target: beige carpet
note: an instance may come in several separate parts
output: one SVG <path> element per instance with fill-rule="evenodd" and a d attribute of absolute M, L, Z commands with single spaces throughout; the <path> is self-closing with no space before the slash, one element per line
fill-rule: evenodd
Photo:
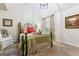
<path fill-rule="evenodd" d="M 72 46 L 58 42 L 54 42 L 54 46 L 51 48 L 46 48 L 38 52 L 32 54 L 28 54 L 28 56 L 79 56 L 79 48 L 77 47 Z M 0 50 L 0 56 L 21 56 L 20 52 L 22 51 L 19 51 L 17 47 L 17 43 L 16 43 L 10 46 L 4 50 Z"/>
<path fill-rule="evenodd" d="M 51 48 L 46 49 L 42 51 L 35 54 L 33 55 L 36 56 L 79 56 L 79 48 L 77 47 L 72 46 L 62 43 L 58 42 L 54 42 L 54 46 Z"/>
<path fill-rule="evenodd" d="M 6 48 L 7 49 L 0 50 L 0 56 L 20 56 L 21 55 L 20 52 L 17 47 L 17 43 L 16 43 L 12 45 Z"/>

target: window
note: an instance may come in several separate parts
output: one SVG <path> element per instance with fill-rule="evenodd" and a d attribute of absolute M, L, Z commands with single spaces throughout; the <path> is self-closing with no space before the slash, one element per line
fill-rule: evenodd
<path fill-rule="evenodd" d="M 47 9 L 48 7 L 48 3 L 41 3 L 40 6 L 41 9 Z"/>

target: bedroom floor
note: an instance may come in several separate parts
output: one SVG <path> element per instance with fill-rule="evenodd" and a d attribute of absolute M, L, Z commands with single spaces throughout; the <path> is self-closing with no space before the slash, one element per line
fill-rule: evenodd
<path fill-rule="evenodd" d="M 53 47 L 43 51 L 35 54 L 35 56 L 79 56 L 79 48 L 77 47 L 72 46 L 62 43 L 58 42 L 54 42 L 54 46 Z"/>
<path fill-rule="evenodd" d="M 34 54 L 28 55 L 31 56 L 79 56 L 79 48 L 77 47 L 75 47 L 68 45 L 58 42 L 54 42 L 54 46 L 51 48 L 46 49 L 40 52 L 38 52 Z M 21 56 L 21 54 L 20 54 L 18 49 L 17 48 L 17 44 L 12 44 L 14 45 L 10 46 L 4 50 L 0 50 L 0 56 Z"/>
<path fill-rule="evenodd" d="M 16 43 L 12 45 L 3 50 L 0 50 L 0 56 L 19 56 L 20 55 L 19 51 L 17 47 L 17 43 Z"/>

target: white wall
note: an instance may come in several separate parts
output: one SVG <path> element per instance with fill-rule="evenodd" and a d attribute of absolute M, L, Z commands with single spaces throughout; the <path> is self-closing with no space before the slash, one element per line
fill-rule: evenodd
<path fill-rule="evenodd" d="M 39 25 L 40 19 L 40 15 L 39 8 L 41 7 L 37 7 L 38 5 L 39 4 L 28 3 L 30 4 L 26 4 L 22 6 L 18 6 L 18 7 L 11 9 L 10 7 L 10 9 L 6 11 L 1 11 L 0 9 L 0 29 L 7 29 L 10 35 L 11 34 L 13 37 L 14 41 L 18 40 L 17 39 L 18 29 L 18 22 L 21 22 L 22 24 L 22 26 L 26 23 L 30 22 L 28 23 L 34 23 L 38 25 L 37 28 Z M 11 27 L 6 27 L 2 26 L 3 22 L 2 23 L 3 19 L 3 18 L 7 18 L 12 19 L 13 23 L 13 26 Z M 34 8 L 34 6 L 35 6 L 35 7 Z"/>
<path fill-rule="evenodd" d="M 23 20 L 27 20 L 25 18 L 25 7 L 21 6 L 22 7 L 15 8 L 11 10 L 3 11 L 0 10 L 0 29 L 7 29 L 10 35 L 12 35 L 14 41 L 18 40 L 17 39 L 18 30 L 17 32 L 18 29 L 18 22 L 20 22 L 21 20 L 22 23 L 26 21 Z M 12 19 L 13 23 L 13 26 L 11 27 L 6 27 L 2 26 L 3 22 L 2 23 L 3 19 L 4 18 Z M 27 15 L 26 14 L 26 16 L 27 16 Z"/>
<path fill-rule="evenodd" d="M 37 24 L 38 29 L 40 26 L 40 19 L 41 21 L 40 13 L 40 7 L 39 3 L 28 3 L 30 4 L 25 4 L 27 5 L 26 10 L 27 8 L 26 14 L 27 12 L 27 19 L 26 17 L 27 21 L 25 22 L 34 23 L 32 24 Z"/>
<path fill-rule="evenodd" d="M 67 17 L 67 16 L 71 16 L 71 15 L 79 14 L 79 5 L 73 7 L 62 11 L 61 11 L 58 9 L 58 6 L 56 6 L 56 4 L 54 4 L 54 5 L 53 4 L 50 4 L 49 8 L 47 10 L 40 10 L 40 17 L 43 18 L 52 15 L 52 14 L 55 14 L 54 19 L 55 20 L 55 36 L 56 36 L 56 40 L 68 44 L 79 47 L 79 29 L 65 29 L 65 17 Z M 52 7 L 55 6 L 53 9 Z M 57 12 L 53 11 L 56 10 Z M 52 5 L 53 5 L 53 6 Z M 55 9 L 54 9 L 55 8 Z"/>
<path fill-rule="evenodd" d="M 76 6 L 72 8 L 66 10 L 62 12 L 55 14 L 55 19 L 56 23 L 55 21 L 56 25 L 55 23 L 56 31 L 56 36 L 58 37 L 55 39 L 59 41 L 62 42 L 75 46 L 79 47 L 79 29 L 66 29 L 65 26 L 65 17 L 77 14 L 79 14 L 79 5 L 77 6 Z M 62 38 L 59 38 L 60 37 Z"/>
<path fill-rule="evenodd" d="M 75 14 L 79 14 L 79 5 L 73 7 L 69 9 L 66 9 L 67 10 L 61 11 L 58 9 L 58 6 L 56 4 L 49 4 L 49 6 L 48 9 L 40 9 L 40 5 L 39 4 L 29 4 L 30 7 L 28 7 L 28 18 L 27 19 L 28 19 L 32 22 L 39 24 L 42 17 L 43 18 L 55 14 L 54 20 L 55 20 L 55 36 L 56 36 L 56 40 L 65 43 L 75 46 L 79 47 L 79 37 L 78 34 L 79 34 L 79 29 L 65 29 L 65 18 L 66 16 L 75 15 Z M 30 20 L 31 19 L 31 20 Z"/>
<path fill-rule="evenodd" d="M 1 11 L 0 9 L 0 29 L 7 29 L 10 35 L 11 34 L 13 37 L 14 41 L 16 41 L 18 36 L 17 37 L 18 31 L 18 22 L 21 22 L 22 24 L 22 26 L 26 23 L 30 22 L 28 23 L 34 23 L 38 25 L 39 26 L 40 19 L 40 15 L 39 8 L 41 7 L 35 7 L 33 6 L 38 6 L 38 4 L 28 3 L 30 4 L 26 4 L 22 6 L 21 6 L 11 9 L 10 9 L 6 11 Z M 4 18 L 12 19 L 13 23 L 13 26 L 11 27 L 6 27 L 2 26 L 3 22 L 2 23 L 3 19 Z"/>
<path fill-rule="evenodd" d="M 17 38 L 17 33 L 18 35 L 17 30 L 17 23 L 21 21 L 22 23 L 23 24 L 28 22 L 32 22 L 37 24 L 39 27 L 39 25 L 41 18 L 49 16 L 53 14 L 54 14 L 54 11 L 52 10 L 54 10 L 51 5 L 53 4 L 50 4 L 50 8 L 48 9 L 49 10 L 44 12 L 44 10 L 40 10 L 39 4 L 28 4 L 28 6 L 24 5 L 26 6 L 21 6 L 17 8 L 11 10 L 5 11 L 0 11 L 0 30 L 1 28 L 5 28 L 9 31 L 9 35 L 10 33 L 13 37 L 15 42 Z M 62 42 L 73 45 L 79 47 L 79 34 L 78 36 L 79 32 L 79 29 L 65 29 L 65 17 L 68 16 L 76 14 L 79 14 L 79 5 L 75 7 L 71 8 L 61 12 L 59 11 L 58 10 L 56 6 L 57 5 L 54 5 L 56 9 L 58 12 L 56 13 L 55 14 L 54 21 L 55 19 L 55 30 L 56 40 Z M 11 27 L 3 27 L 2 24 L 2 19 L 4 18 L 9 18 L 13 20 L 13 26 Z"/>
<path fill-rule="evenodd" d="M 29 14 L 27 19 L 31 20 L 29 19 L 33 18 L 32 19 L 31 21 L 36 23 L 39 24 L 41 19 L 48 16 L 55 14 L 54 18 L 55 22 L 55 32 L 56 40 L 61 42 L 69 44 L 75 46 L 79 47 L 79 34 L 78 36 L 79 32 L 79 29 L 65 29 L 65 17 L 67 16 L 76 15 L 74 14 L 79 14 L 79 5 L 73 7 L 69 9 L 67 9 L 63 11 L 61 11 L 59 10 L 57 5 L 55 4 L 49 4 L 49 5 L 48 9 L 40 9 L 40 5 L 38 4 L 31 4 L 29 10 L 28 8 L 29 11 L 28 12 Z M 52 7 L 53 7 L 53 8 L 52 9 Z"/>
<path fill-rule="evenodd" d="M 62 16 L 61 12 L 58 12 L 58 13 L 54 15 L 55 27 L 55 40 L 59 41 L 63 41 L 63 37 L 62 30 L 62 25 L 61 20 L 62 22 Z"/>

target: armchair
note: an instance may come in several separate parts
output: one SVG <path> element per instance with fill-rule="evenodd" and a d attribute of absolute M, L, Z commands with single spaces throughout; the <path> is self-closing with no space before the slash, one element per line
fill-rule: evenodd
<path fill-rule="evenodd" d="M 0 29 L 0 49 L 3 49 L 13 44 L 13 39 L 11 35 L 9 35 L 4 37 L 1 35 L 3 35 Z"/>

